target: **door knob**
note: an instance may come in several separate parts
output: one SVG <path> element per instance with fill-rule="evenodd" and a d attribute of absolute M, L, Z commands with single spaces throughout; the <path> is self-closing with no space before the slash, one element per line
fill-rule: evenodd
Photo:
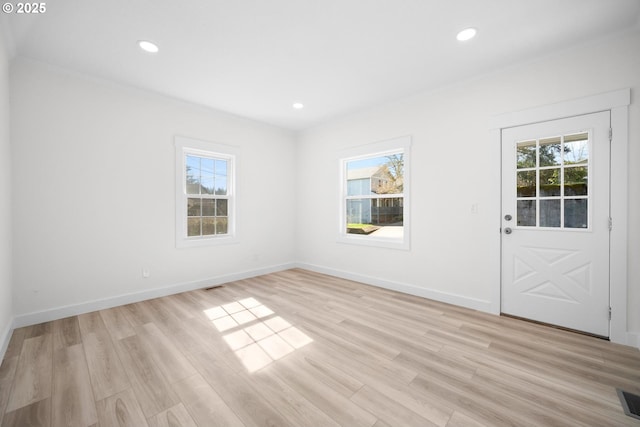
<path fill-rule="evenodd" d="M 504 233 L 506 234 L 510 234 L 512 233 L 512 229 L 508 227 L 504 229 Z"/>
<path fill-rule="evenodd" d="M 507 221 L 511 221 L 512 219 L 512 215 L 508 214 L 507 213 L 504 217 L 505 220 Z"/>

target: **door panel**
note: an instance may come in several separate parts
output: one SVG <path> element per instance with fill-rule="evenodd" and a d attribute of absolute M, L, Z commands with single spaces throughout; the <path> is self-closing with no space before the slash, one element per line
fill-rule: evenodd
<path fill-rule="evenodd" d="M 610 157 L 609 134 L 610 119 L 609 111 L 502 130 L 502 290 L 501 312 L 603 336 L 609 336 L 609 161 Z"/>

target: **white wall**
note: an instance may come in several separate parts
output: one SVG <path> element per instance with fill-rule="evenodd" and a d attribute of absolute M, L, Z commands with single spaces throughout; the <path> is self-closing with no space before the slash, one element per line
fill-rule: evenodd
<path fill-rule="evenodd" d="M 17 324 L 30 323 L 101 306 L 89 302 L 107 299 L 110 305 L 127 301 L 117 296 L 140 292 L 139 297 L 149 297 L 156 289 L 205 280 L 255 274 L 288 266 L 294 259 L 294 170 L 294 135 L 277 128 L 146 92 L 80 76 L 23 59 L 14 61 L 11 71 L 14 216 L 14 299 Z M 175 216 L 174 135 L 181 135 L 240 147 L 240 174 L 237 194 L 238 226 L 242 231 L 240 244 L 201 248 L 175 249 Z M 142 278 L 142 267 L 150 269 L 150 278 Z M 58 308 L 75 305 L 66 311 Z"/>
<path fill-rule="evenodd" d="M 0 31 L 0 359 L 4 354 L 6 344 L 7 346 L 13 317 L 12 290 L 12 250 L 11 195 L 11 160 L 10 137 L 9 90 L 9 57 L 2 31 Z"/>
<path fill-rule="evenodd" d="M 631 86 L 629 171 L 629 258 L 628 325 L 630 331 L 640 331 L 640 238 L 640 168 L 634 166 L 640 163 L 640 110 L 636 95 L 640 89 L 640 35 L 636 32 L 579 47 L 430 93 L 424 93 L 350 116 L 304 132 L 299 136 L 297 159 L 298 192 L 297 215 L 301 223 L 298 228 L 298 261 L 310 267 L 481 309 L 490 309 L 493 291 L 499 284 L 499 243 L 500 152 L 490 138 L 488 123 L 492 115 L 521 110 L 624 88 Z M 404 135 L 413 135 L 412 182 L 412 250 L 408 252 L 346 245 L 336 243 L 336 226 L 338 206 L 337 180 L 328 177 L 328 171 L 337 171 L 337 150 Z M 472 214 L 472 204 L 478 204 L 478 214 Z"/>

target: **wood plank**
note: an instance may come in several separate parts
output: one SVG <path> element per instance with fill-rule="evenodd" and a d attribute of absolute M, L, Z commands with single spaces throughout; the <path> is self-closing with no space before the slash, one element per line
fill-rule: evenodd
<path fill-rule="evenodd" d="M 149 427 L 198 427 L 182 403 L 180 403 L 148 419 Z"/>
<path fill-rule="evenodd" d="M 307 325 L 312 324 L 320 327 L 324 329 L 330 329 L 336 336 L 340 336 L 345 340 L 373 355 L 378 355 L 388 360 L 392 360 L 400 353 L 400 349 L 395 340 L 387 341 L 380 339 L 384 332 L 380 332 L 371 334 L 368 327 L 357 323 L 351 320 L 345 320 L 336 324 L 328 323 L 320 325 L 316 322 L 308 320 L 301 323 Z"/>
<path fill-rule="evenodd" d="M 250 378 L 246 375 L 231 373 L 216 363 L 216 360 L 205 353 L 193 354 L 190 359 L 204 378 L 229 407 L 247 427 L 284 426 L 289 425 L 285 418 L 258 394 L 253 386 Z"/>
<path fill-rule="evenodd" d="M 155 363 L 152 356 L 146 348 L 139 336 L 135 335 L 118 341 L 116 348 L 122 362 L 130 379 L 134 391 L 145 417 L 150 417 L 179 403 L 179 399 L 173 391 L 171 386 Z"/>
<path fill-rule="evenodd" d="M 119 340 L 136 334 L 132 326 L 128 320 L 123 307 L 116 307 L 111 309 L 101 310 L 99 312 L 102 319 L 113 340 Z"/>
<path fill-rule="evenodd" d="M 608 397 L 613 402 L 618 400 L 616 395 L 609 392 L 617 386 L 628 385 L 635 389 L 638 385 L 620 378 L 614 379 L 605 374 L 601 374 L 599 370 L 593 371 L 585 370 L 585 366 L 573 366 L 564 359 L 557 359 L 548 360 L 545 356 L 535 355 L 528 357 L 526 351 L 518 348 L 509 344 L 495 342 L 490 346 L 489 353 L 496 356 L 502 360 L 510 362 L 517 365 L 522 366 L 528 370 L 537 370 L 542 375 L 560 380 L 566 383 L 572 383 L 585 388 L 601 398 Z"/>
<path fill-rule="evenodd" d="M 99 312 L 95 311 L 77 316 L 78 322 L 82 337 L 91 333 L 101 333 L 108 332 L 101 317 Z"/>
<path fill-rule="evenodd" d="M 137 303 L 129 304 L 122 306 L 124 311 L 123 311 L 132 326 L 142 326 L 153 321 L 153 318 L 150 312 L 150 308 L 146 302 Z"/>
<path fill-rule="evenodd" d="M 26 338 L 24 341 L 16 370 L 15 377 L 8 405 L 6 411 L 9 412 L 31 404 L 51 397 L 52 375 L 52 339 L 51 334 L 47 334 L 37 336 L 33 338 Z"/>
<path fill-rule="evenodd" d="M 240 427 L 246 426 L 238 417 L 235 413 L 222 399 L 218 394 L 204 379 L 200 374 L 196 374 L 173 385 L 175 391 L 198 426 L 208 426 L 215 427 L 219 426 Z"/>
<path fill-rule="evenodd" d="M 51 403 L 50 398 L 46 398 L 15 410 L 6 413 L 2 421 L 2 427 L 56 427 L 51 422 Z"/>
<path fill-rule="evenodd" d="M 140 331 L 139 336 L 148 354 L 150 354 L 159 369 L 170 384 L 174 383 L 180 380 L 188 377 L 196 373 L 195 368 L 187 360 L 183 354 L 173 343 L 167 336 L 162 333 L 154 323 L 149 323 L 138 329 Z"/>
<path fill-rule="evenodd" d="M 26 333 L 25 334 L 25 339 L 32 338 L 52 333 L 53 322 L 45 322 L 38 324 L 32 325 L 25 328 Z"/>
<path fill-rule="evenodd" d="M 115 426 L 122 427 L 143 427 L 147 426 L 147 421 L 144 416 L 132 388 L 129 388 L 125 390 L 101 400 L 96 403 L 97 415 L 101 427 Z"/>
<path fill-rule="evenodd" d="M 315 358 L 313 352 L 309 351 L 304 353 L 305 357 L 296 358 L 292 358 L 291 364 L 299 363 L 294 368 L 307 372 L 312 375 L 315 381 L 320 381 L 330 387 L 335 391 L 348 398 L 360 389 L 364 384 L 355 378 L 337 367 L 323 361 Z"/>
<path fill-rule="evenodd" d="M 442 351 L 443 355 L 454 355 L 458 357 L 471 358 L 477 360 L 479 365 L 478 371 L 479 375 L 484 369 L 495 370 L 507 376 L 513 377 L 515 382 L 523 381 L 528 384 L 522 391 L 538 390 L 542 397 L 553 396 L 582 408 L 582 411 L 591 410 L 602 413 L 620 414 L 620 405 L 614 390 L 610 388 L 600 389 L 599 387 L 595 390 L 591 387 L 584 387 L 580 384 L 576 384 L 571 376 L 566 376 L 559 371 L 544 372 L 544 367 L 522 360 L 497 356 L 490 352 L 478 354 L 472 352 L 466 353 L 445 346 Z"/>
<path fill-rule="evenodd" d="M 52 325 L 53 343 L 53 347 L 54 351 L 67 347 L 73 346 L 82 343 L 82 340 L 77 316 L 73 316 L 53 321 L 53 327 Z"/>
<path fill-rule="evenodd" d="M 26 335 L 27 329 L 25 328 L 18 328 L 13 330 L 7 349 L 3 358 L 7 359 L 19 356 L 21 352 L 23 343 Z"/>
<path fill-rule="evenodd" d="M 351 331 L 354 335 L 367 338 L 367 340 L 384 345 L 390 352 L 391 359 L 395 358 L 401 352 L 408 349 L 419 352 L 426 351 L 436 351 L 441 348 L 441 344 L 435 344 L 430 341 L 414 337 L 402 336 L 397 333 L 389 333 L 378 329 L 374 326 L 369 326 L 352 319 L 348 319 L 340 323 L 340 326 L 347 331 Z"/>
<path fill-rule="evenodd" d="M 491 427 L 481 423 L 468 416 L 456 411 L 452 416 L 448 423 L 447 423 L 446 427 Z"/>
<path fill-rule="evenodd" d="M 268 367 L 251 376 L 251 380 L 259 395 L 277 409 L 288 422 L 288 425 L 299 427 L 315 427 L 319 426 L 328 427 L 340 427 L 340 425 L 327 414 L 320 410 L 282 380 L 275 375 L 270 373 L 271 371 Z"/>
<path fill-rule="evenodd" d="M 432 371 L 439 372 L 446 372 L 451 375 L 463 379 L 471 379 L 477 368 L 477 363 L 468 360 L 460 359 L 448 355 L 444 355 L 439 352 L 433 352 L 427 351 L 419 352 L 404 350 L 393 361 L 408 368 L 412 369 L 416 372 L 428 372 Z"/>
<path fill-rule="evenodd" d="M 433 423 L 402 405 L 394 400 L 366 385 L 351 397 L 352 401 L 373 414 L 387 423 L 396 424 L 408 427 L 434 427 L 439 425 Z"/>
<path fill-rule="evenodd" d="M 91 378 L 91 382 L 95 397 L 98 401 L 128 388 L 130 384 L 127 374 L 114 348 L 110 337 L 105 333 L 90 333 L 83 337 L 85 352 Z"/>
<path fill-rule="evenodd" d="M 449 404 L 439 402 L 435 402 L 416 391 L 407 385 L 401 385 L 389 383 L 372 377 L 366 384 L 376 395 L 383 395 L 385 399 L 395 402 L 410 411 L 427 420 L 432 424 L 444 427 L 454 411 Z M 389 421 L 389 418 L 376 414 L 380 418 Z M 350 399 L 355 400 L 353 395 Z"/>
<path fill-rule="evenodd" d="M 98 312 L 94 312 L 78 316 L 79 323 L 87 362 L 94 394 L 96 400 L 100 400 L 124 390 L 130 387 L 130 383 L 127 375 L 115 350 L 113 342 Z"/>
<path fill-rule="evenodd" d="M 342 426 L 358 427 L 368 427 L 373 425 L 377 421 L 376 417 L 349 399 L 337 393 L 329 386 L 319 381 L 315 381 L 313 376 L 306 371 L 295 369 L 291 369 L 286 365 L 275 365 L 272 370 L 272 373 L 278 376 L 294 390 L 328 415 L 335 421 Z"/>
<path fill-rule="evenodd" d="M 94 399 L 84 352 L 82 344 L 78 344 L 70 347 L 64 347 L 54 352 L 53 366 L 54 370 L 52 404 L 52 422 L 53 426 L 86 427 L 97 423 L 97 418 Z"/>
<path fill-rule="evenodd" d="M 318 327 L 304 324 L 304 332 L 315 340 L 313 348 L 319 347 L 324 350 L 317 352 L 316 357 L 326 361 L 331 365 L 343 367 L 347 373 L 362 381 L 370 376 L 385 381 L 396 384 L 409 384 L 417 375 L 416 371 L 377 355 L 365 351 L 357 345 L 350 342 L 335 334 Z"/>
<path fill-rule="evenodd" d="M 153 320 L 151 323 L 155 324 L 157 328 L 158 328 L 164 332 L 169 333 L 178 328 L 182 319 L 175 314 L 171 305 L 162 302 L 163 298 L 157 298 L 149 301 L 144 306 L 148 308 L 148 313 Z"/>
<path fill-rule="evenodd" d="M 534 383 L 509 375 L 504 371 L 495 369 L 481 368 L 476 375 L 476 380 L 480 380 L 484 384 L 489 384 L 525 401 L 559 417 L 571 418 L 577 423 L 588 425 L 593 424 L 601 426 L 605 426 L 613 420 L 623 424 L 626 416 L 618 411 L 605 412 L 600 409 L 585 408 L 575 402 L 569 402 L 563 394 L 554 393 L 553 389 L 540 388 Z"/>
<path fill-rule="evenodd" d="M 464 381 L 445 374 L 430 372 L 428 376 L 419 375 L 410 385 L 417 391 L 424 392 L 426 396 L 440 396 L 454 403 L 453 407 L 467 415 L 493 426 L 525 426 L 562 425 L 561 421 L 546 411 L 508 394 L 500 389 L 478 381 Z M 572 419 L 570 425 L 585 426 Z"/>
<path fill-rule="evenodd" d="M 0 366 L 0 425 L 2 425 L 3 416 L 9 400 L 12 384 L 14 380 L 19 358 L 18 355 L 10 358 L 5 358 Z"/>
<path fill-rule="evenodd" d="M 571 375 L 566 375 L 562 369 L 552 369 L 548 366 L 541 365 L 527 360 L 497 355 L 492 352 L 488 352 L 480 357 L 475 354 L 464 354 L 464 357 L 471 357 L 478 358 L 480 366 L 477 373 L 481 374 L 485 369 L 494 370 L 514 378 L 514 382 L 527 382 L 526 391 L 537 389 L 544 396 L 555 396 L 559 399 L 583 408 L 583 410 L 592 410 L 602 413 L 612 412 L 619 413 L 620 409 L 620 402 L 613 388 L 583 383 Z M 444 351 L 449 350 L 445 347 Z"/>
<path fill-rule="evenodd" d="M 227 370 L 235 372 L 243 372 L 245 369 L 240 360 L 230 349 L 228 345 L 223 338 L 222 334 L 218 332 L 209 319 L 195 318 L 183 321 L 181 330 L 171 335 L 171 339 L 178 344 L 185 355 L 189 354 L 208 353 L 215 356 L 219 365 L 224 365 Z"/>

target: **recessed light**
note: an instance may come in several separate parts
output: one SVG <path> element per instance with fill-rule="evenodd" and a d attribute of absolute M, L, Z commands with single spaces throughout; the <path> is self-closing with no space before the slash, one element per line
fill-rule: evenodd
<path fill-rule="evenodd" d="M 475 37 L 478 31 L 474 28 L 466 28 L 458 33 L 457 36 L 457 40 L 462 41 L 466 41 L 471 39 Z"/>
<path fill-rule="evenodd" d="M 292 105 L 294 109 L 300 109 L 304 108 L 304 105 L 301 103 L 297 102 Z"/>
<path fill-rule="evenodd" d="M 158 46 L 154 43 L 149 41 L 143 40 L 139 40 L 138 43 L 139 47 L 146 52 L 151 53 L 157 53 L 159 50 Z"/>

